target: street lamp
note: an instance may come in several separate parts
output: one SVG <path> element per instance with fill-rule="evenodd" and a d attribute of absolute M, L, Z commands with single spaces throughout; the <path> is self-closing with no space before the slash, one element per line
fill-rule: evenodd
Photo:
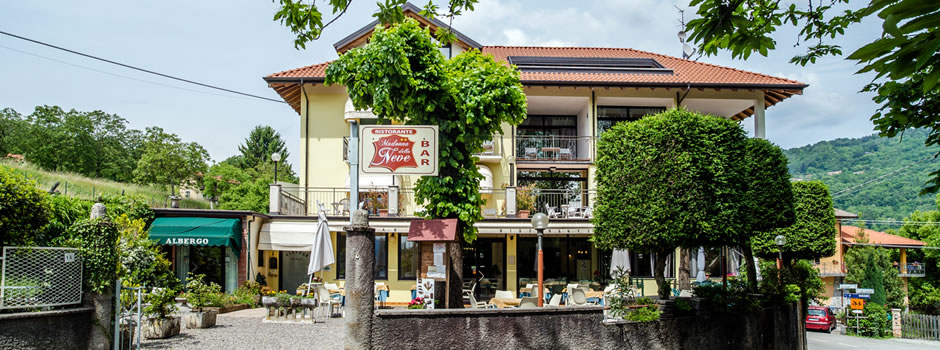
<path fill-rule="evenodd" d="M 537 265 L 538 297 L 538 306 L 540 307 L 544 306 L 543 285 L 543 274 L 544 266 L 543 261 L 542 238 L 544 229 L 549 225 L 549 217 L 545 214 L 540 212 L 533 215 L 531 222 L 532 226 L 536 229 L 538 237 L 537 250 Z"/>
<path fill-rule="evenodd" d="M 778 235 L 774 238 L 774 242 L 778 247 L 778 259 L 777 263 L 778 273 L 778 280 L 780 280 L 780 271 L 782 268 L 783 259 L 782 258 L 782 253 L 783 247 L 786 243 L 786 238 L 782 235 Z"/>
<path fill-rule="evenodd" d="M 277 174 L 278 174 L 277 170 L 277 166 L 279 162 L 281 159 L 281 154 L 278 152 L 276 152 L 271 155 L 271 158 L 274 163 L 274 168 L 275 172 L 274 177 L 274 183 L 277 184 Z"/>

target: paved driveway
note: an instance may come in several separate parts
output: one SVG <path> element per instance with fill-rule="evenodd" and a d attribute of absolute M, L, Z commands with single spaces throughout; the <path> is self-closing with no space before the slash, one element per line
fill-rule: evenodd
<path fill-rule="evenodd" d="M 891 339 L 874 339 L 843 335 L 836 331 L 831 334 L 809 331 L 807 334 L 807 344 L 809 350 L 861 350 L 865 349 L 888 350 L 925 350 L 929 349 L 934 350 L 940 349 L 940 342 L 922 340 L 902 339 L 895 338 Z"/>
<path fill-rule="evenodd" d="M 343 318 L 330 318 L 326 323 L 306 324 L 261 323 L 265 311 L 262 307 L 218 315 L 216 326 L 208 329 L 187 329 L 183 326 L 179 335 L 163 340 L 142 340 L 142 349 L 196 349 L 200 350 L 223 349 L 308 349 L 312 348 L 323 349 L 343 349 Z"/>

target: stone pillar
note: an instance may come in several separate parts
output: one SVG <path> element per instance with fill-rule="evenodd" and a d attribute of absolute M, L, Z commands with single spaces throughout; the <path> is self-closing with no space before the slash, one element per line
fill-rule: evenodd
<path fill-rule="evenodd" d="M 766 139 L 765 109 L 765 102 L 762 93 L 760 98 L 755 100 L 754 111 L 754 138 Z"/>
<path fill-rule="evenodd" d="M 106 293 L 102 294 L 91 292 L 84 292 L 83 297 L 84 305 L 95 309 L 91 316 L 92 325 L 88 340 L 87 349 L 106 350 L 111 348 L 111 344 L 113 332 L 114 306 L 114 300 L 113 293 Z M 103 203 L 97 202 L 92 207 L 90 211 L 90 218 L 107 220 L 107 208 Z"/>
<path fill-rule="evenodd" d="M 893 336 L 898 338 L 902 337 L 901 316 L 901 309 L 893 308 L 891 310 Z"/>
<path fill-rule="evenodd" d="M 374 248 L 375 230 L 368 225 L 368 212 L 364 210 L 356 210 L 352 217 L 351 226 L 345 227 L 346 237 L 345 271 L 346 275 L 345 293 L 346 297 L 345 316 L 345 330 L 344 349 L 371 349 L 371 336 L 374 313 Z"/>

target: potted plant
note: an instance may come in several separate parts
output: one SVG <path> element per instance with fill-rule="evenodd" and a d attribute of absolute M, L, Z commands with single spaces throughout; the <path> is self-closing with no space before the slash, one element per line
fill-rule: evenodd
<path fill-rule="evenodd" d="M 262 306 L 267 307 L 271 307 L 276 306 L 277 301 L 275 296 L 277 292 L 269 287 L 264 287 L 261 291 L 262 296 L 261 297 L 261 302 Z"/>
<path fill-rule="evenodd" d="M 180 330 L 180 316 L 171 316 L 176 310 L 175 299 L 176 291 L 168 288 L 155 288 L 152 292 L 146 296 L 146 300 L 149 305 L 142 310 L 148 318 L 143 325 L 143 334 L 146 339 L 164 339 L 179 334 Z"/>
<path fill-rule="evenodd" d="M 409 303 L 407 307 L 409 309 L 425 309 L 426 307 L 424 299 L 420 297 L 416 297 L 410 302 Z"/>
<path fill-rule="evenodd" d="M 190 329 L 197 328 L 207 328 L 215 326 L 218 311 L 205 308 L 211 306 L 222 306 L 216 305 L 221 298 L 221 287 L 217 284 L 211 282 L 207 284 L 203 281 L 205 275 L 201 274 L 195 275 L 190 274 L 187 280 L 187 303 L 191 306 L 191 311 L 185 315 L 186 322 L 186 327 Z"/>
<path fill-rule="evenodd" d="M 530 213 L 534 208 L 535 203 L 535 199 L 534 186 L 531 185 L 527 186 L 522 186 L 517 189 L 517 196 L 516 194 L 518 215 L 521 218 L 528 218 Z"/>

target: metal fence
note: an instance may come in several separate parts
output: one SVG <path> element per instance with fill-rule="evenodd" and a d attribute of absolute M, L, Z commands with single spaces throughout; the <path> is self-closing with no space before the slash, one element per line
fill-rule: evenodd
<path fill-rule="evenodd" d="M 0 309 L 32 308 L 80 304 L 82 299 L 82 260 L 78 249 L 53 247 L 4 247 L 0 270 Z"/>
<path fill-rule="evenodd" d="M 912 339 L 940 340 L 940 316 L 934 315 L 904 314 L 901 318 L 901 323 L 902 337 Z"/>

